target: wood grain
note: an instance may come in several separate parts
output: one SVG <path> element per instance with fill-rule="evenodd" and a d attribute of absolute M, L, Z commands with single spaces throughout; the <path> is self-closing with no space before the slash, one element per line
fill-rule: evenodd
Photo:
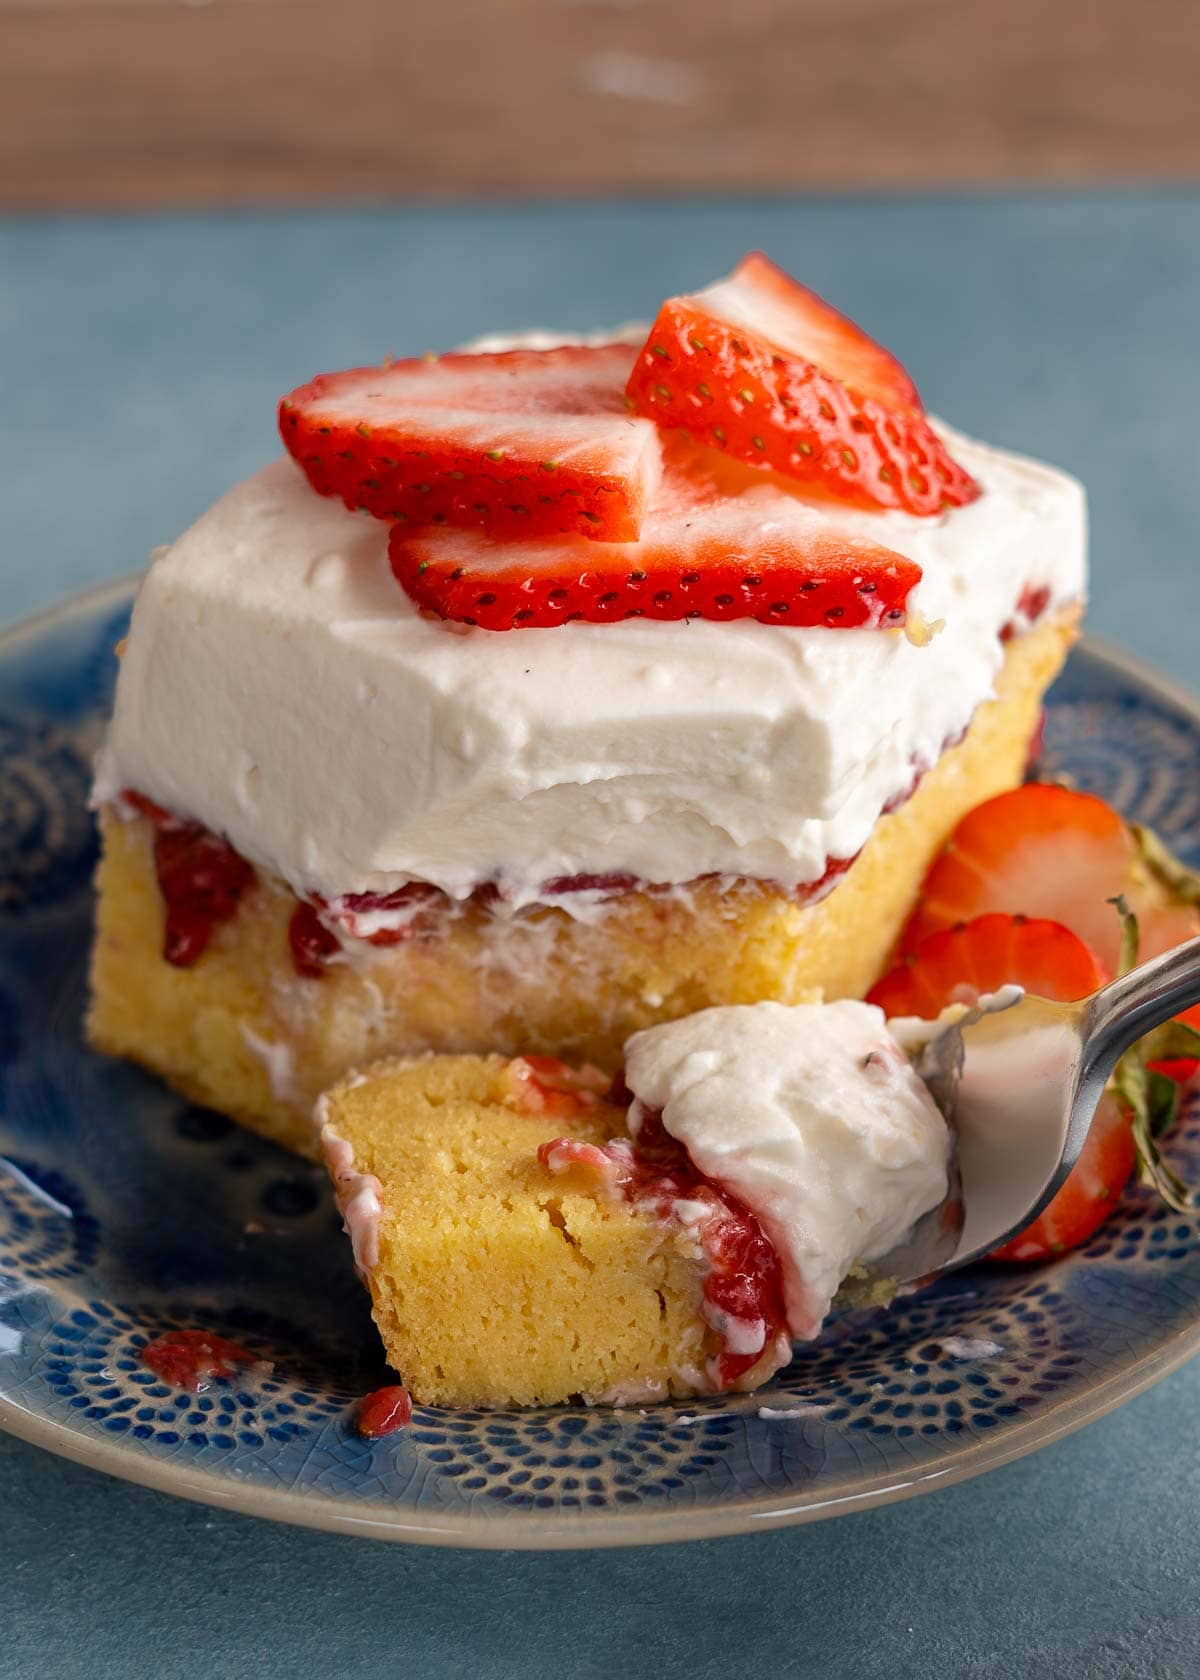
<path fill-rule="evenodd" d="M 803 189 L 1195 176 L 1200 173 L 1200 5 L 1186 0 L 326 0 L 0 0 L 0 204 L 11 208 L 180 205 L 437 195 Z"/>

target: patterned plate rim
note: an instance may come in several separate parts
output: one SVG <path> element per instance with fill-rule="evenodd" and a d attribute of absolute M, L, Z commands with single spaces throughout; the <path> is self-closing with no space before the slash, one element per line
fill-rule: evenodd
<path fill-rule="evenodd" d="M 798 1500 L 793 1493 L 729 1499 L 704 1511 L 577 1513 L 570 1519 L 530 1512 L 486 1519 L 381 1508 L 308 1492 L 239 1484 L 232 1478 L 154 1459 L 133 1445 L 86 1436 L 0 1396 L 0 1429 L 57 1455 L 138 1485 L 228 1510 L 317 1529 L 379 1539 L 498 1550 L 580 1549 L 705 1539 L 802 1523 L 894 1502 L 969 1479 L 1055 1442 L 1145 1391 L 1200 1351 L 1200 1312 L 1194 1321 L 1168 1336 L 1153 1351 L 1078 1394 L 1008 1427 L 998 1439 L 983 1438 L 947 1453 L 929 1468 L 899 1480 L 893 1470 L 841 1482 L 818 1497 Z M 1183 715 L 1200 732 L 1200 700 L 1132 655 L 1095 637 L 1083 636 L 1072 657 Z M 141 574 L 130 574 L 81 593 L 0 632 L 0 658 L 73 617 L 92 614 L 132 597 Z"/>

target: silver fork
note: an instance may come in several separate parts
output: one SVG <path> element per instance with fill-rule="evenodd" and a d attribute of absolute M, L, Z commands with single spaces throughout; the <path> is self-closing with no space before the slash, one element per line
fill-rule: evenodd
<path fill-rule="evenodd" d="M 988 1254 L 1030 1223 L 1051 1201 L 1080 1155 L 1097 1105 L 1120 1057 L 1142 1036 L 1200 1000 L 1200 941 L 1200 937 L 1142 964 L 1079 1003 L 1053 1003 L 1011 988 L 984 1009 L 971 1011 L 958 1023 L 941 1029 L 928 1043 L 916 1064 L 957 1135 L 957 1180 L 943 1204 L 922 1219 L 903 1243 L 870 1265 L 872 1273 L 901 1283 L 928 1279 Z"/>

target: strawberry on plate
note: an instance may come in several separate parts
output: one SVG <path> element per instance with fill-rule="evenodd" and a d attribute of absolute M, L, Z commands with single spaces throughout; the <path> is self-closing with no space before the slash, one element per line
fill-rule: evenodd
<path fill-rule="evenodd" d="M 646 512 L 637 543 L 611 544 L 566 537 L 506 545 L 472 533 L 446 530 L 417 532 L 398 524 L 390 537 L 391 566 L 397 579 L 416 604 L 442 617 L 494 630 L 557 626 L 573 620 L 603 623 L 634 617 L 675 620 L 694 616 L 714 620 L 750 619 L 789 626 L 900 628 L 906 624 L 908 596 L 922 575 L 918 563 L 839 524 L 836 507 L 813 505 L 773 482 L 718 460 L 706 468 L 698 451 L 675 445 L 668 451 L 660 490 Z"/>
<path fill-rule="evenodd" d="M 629 379 L 628 393 L 636 409 L 666 427 L 683 427 L 704 443 L 759 467 L 765 466 L 859 504 L 929 515 L 976 499 L 980 487 L 952 458 L 926 416 L 915 386 L 899 362 L 850 320 L 759 253 L 751 253 L 725 278 L 697 293 L 669 298 L 663 305 Z"/>
<path fill-rule="evenodd" d="M 1011 982 L 1052 1001 L 1071 1002 L 1087 996 L 1111 977 L 1092 951 L 1067 928 L 1051 920 L 991 913 L 928 936 L 868 993 L 868 1001 L 882 1007 L 889 1018 L 915 1014 L 931 1020 L 950 1004 L 975 1004 L 981 996 Z M 1026 1261 L 1050 1258 L 1084 1242 L 1111 1213 L 1138 1160 L 1133 1118 L 1127 1106 L 1111 1091 L 1102 1098 L 1081 1155 L 1059 1192 L 1034 1222 L 994 1253 L 996 1259 Z"/>
<path fill-rule="evenodd" d="M 1117 972 L 1122 928 L 1112 903 L 1120 895 L 1137 919 L 1143 959 L 1163 953 L 1200 933 L 1200 880 L 1170 856 L 1149 831 L 1128 823 L 1100 797 L 1051 784 L 1029 783 L 976 806 L 958 825 L 931 866 L 900 945 L 909 952 L 929 934 L 987 911 L 1019 912 L 1032 917 L 1050 917 L 1065 924 L 1092 948 L 1110 973 Z M 1178 1077 L 1190 1076 L 1195 1063 L 1178 1058 L 1170 1070 Z M 1180 1018 L 1200 1026 L 1200 1007 Z"/>
<path fill-rule="evenodd" d="M 1087 997 L 1112 978 L 1112 973 L 1083 941 L 1058 921 L 1021 915 L 992 913 L 979 916 L 924 938 L 872 988 L 866 1000 L 883 1008 L 888 1017 L 918 1016 L 931 1020 L 950 1004 L 976 1005 L 981 995 L 992 993 L 1011 983 L 1050 1001 L 1069 1002 Z"/>
<path fill-rule="evenodd" d="M 646 503 L 657 485 L 660 468 L 660 441 L 653 423 L 630 414 L 623 392 L 632 353 L 628 344 L 441 356 L 321 375 L 281 400 L 278 425 L 285 445 L 316 490 L 383 519 L 481 529 L 499 540 L 569 533 L 622 543 L 637 537 Z"/>

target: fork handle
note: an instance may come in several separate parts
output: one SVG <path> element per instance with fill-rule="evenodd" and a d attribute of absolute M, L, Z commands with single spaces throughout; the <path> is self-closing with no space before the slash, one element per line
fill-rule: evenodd
<path fill-rule="evenodd" d="M 1097 992 L 1087 1003 L 1084 1025 L 1089 1073 L 1107 1080 L 1123 1053 L 1148 1032 L 1200 1001 L 1200 936 L 1143 963 Z"/>

